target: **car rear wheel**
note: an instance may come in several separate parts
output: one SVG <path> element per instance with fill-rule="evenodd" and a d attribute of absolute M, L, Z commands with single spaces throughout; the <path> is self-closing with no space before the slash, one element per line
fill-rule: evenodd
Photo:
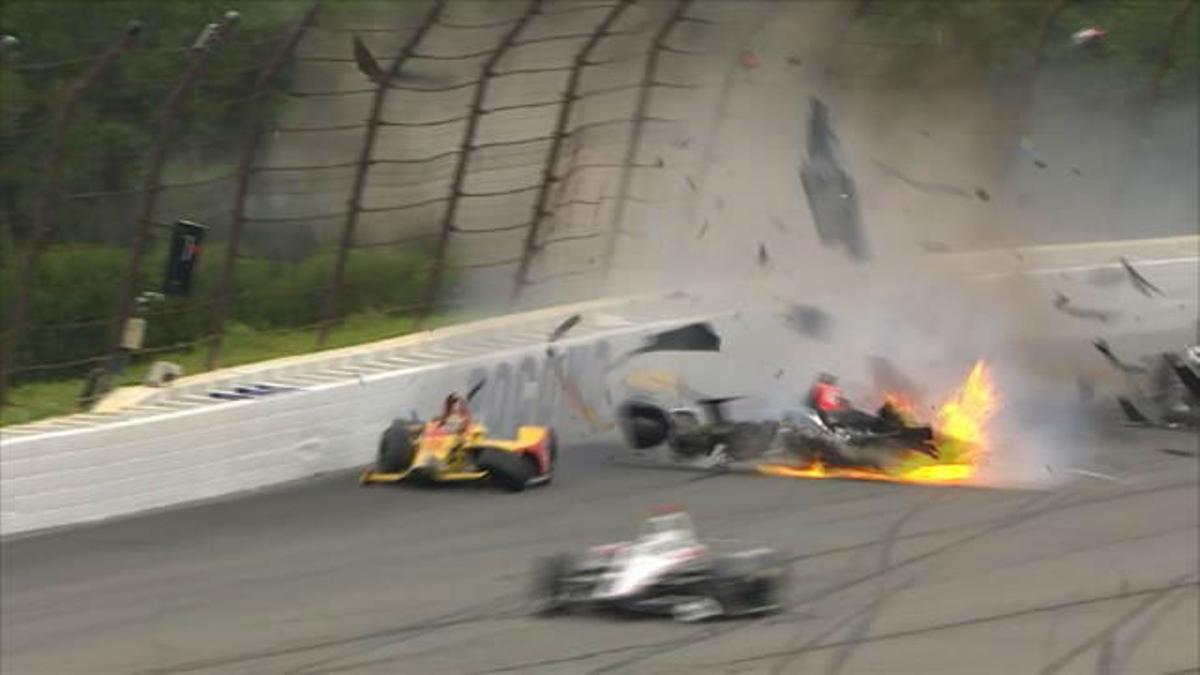
<path fill-rule="evenodd" d="M 477 455 L 476 464 L 481 468 L 489 472 L 490 478 L 499 485 L 512 492 L 519 492 L 525 489 L 529 481 L 535 474 L 535 469 L 527 459 L 525 453 L 510 452 L 494 449 L 483 449 Z"/>
<path fill-rule="evenodd" d="M 548 444 L 548 457 L 549 461 L 544 484 L 548 485 L 552 482 L 557 463 L 558 447 L 557 436 L 554 430 L 550 430 Z"/>

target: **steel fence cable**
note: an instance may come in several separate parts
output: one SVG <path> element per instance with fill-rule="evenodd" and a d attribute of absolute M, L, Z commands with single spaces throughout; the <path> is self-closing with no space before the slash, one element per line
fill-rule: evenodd
<path fill-rule="evenodd" d="M 521 260 L 515 275 L 511 301 L 515 304 L 527 282 L 528 270 L 536 251 L 540 250 L 539 239 L 541 225 L 550 213 L 547 208 L 552 187 L 556 184 L 562 186 L 561 179 L 555 175 L 563 143 L 573 132 L 568 131 L 574 104 L 579 98 L 578 94 L 583 68 L 600 41 L 609 35 L 612 27 L 627 8 L 631 6 L 631 2 L 622 1 L 612 6 L 602 20 L 591 32 L 586 42 L 573 58 L 568 79 L 561 97 L 562 101 L 552 134 L 552 143 L 547 153 L 542 169 L 542 179 L 534 205 L 532 221 L 523 243 Z"/>
<path fill-rule="evenodd" d="M 439 19 L 437 25 L 447 28 L 454 29 L 473 30 L 500 27 L 507 26 L 519 20 L 519 17 L 510 19 L 506 19 L 488 22 L 475 23 L 452 21 L 444 19 Z"/>
<path fill-rule="evenodd" d="M 45 168 L 42 190 L 38 196 L 37 211 L 27 245 L 27 253 L 22 257 L 18 280 L 13 291 L 15 297 L 12 302 L 11 329 L 0 348 L 0 408 L 4 405 L 10 380 L 10 370 L 22 338 L 30 306 L 31 296 L 38 277 L 39 259 L 47 242 L 55 229 L 54 215 L 58 200 L 62 173 L 62 161 L 66 152 L 66 133 L 71 123 L 78 102 L 84 93 L 95 84 L 134 43 L 143 28 L 140 22 L 131 22 L 119 37 L 110 44 L 101 57 L 83 74 L 71 82 L 63 92 L 54 115 L 52 139 Z"/>
<path fill-rule="evenodd" d="M 255 114 L 250 114 L 243 134 L 242 149 L 238 167 L 238 179 L 233 199 L 232 212 L 218 295 L 219 300 L 211 315 L 211 336 L 204 365 L 210 370 L 216 367 L 224 335 L 229 306 L 233 299 L 237 258 L 244 218 L 244 209 L 247 201 L 254 160 L 264 133 L 264 126 Z M 297 46 L 315 24 L 322 5 L 314 2 L 291 30 L 286 39 L 275 51 L 259 73 L 254 82 L 256 114 L 261 108 L 263 100 L 278 72 L 293 55 Z"/>
<path fill-rule="evenodd" d="M 348 123 L 346 124 L 318 125 L 298 127 L 292 127 L 276 126 L 268 130 L 268 133 L 284 133 L 293 134 L 316 133 L 334 131 L 343 131 L 364 129 L 367 125 L 364 123 Z"/>
<path fill-rule="evenodd" d="M 450 118 L 436 120 L 415 122 L 409 121 L 396 121 L 380 120 L 378 125 L 386 127 L 409 128 L 419 128 L 439 126 L 443 126 L 466 121 L 469 116 L 463 115 Z"/>
<path fill-rule="evenodd" d="M 477 263 L 447 263 L 445 266 L 449 269 L 465 270 L 474 269 L 483 269 L 507 266 L 517 264 L 521 261 L 519 257 L 500 260 Z"/>
<path fill-rule="evenodd" d="M 430 306 L 439 293 L 453 226 L 457 225 L 456 218 L 459 202 L 458 197 L 466 180 L 472 150 L 477 149 L 476 137 L 479 121 L 488 94 L 488 84 L 497 65 L 508 49 L 514 45 L 527 24 L 542 10 L 543 0 L 531 0 L 518 20 L 512 24 L 498 42 L 494 52 L 482 66 L 478 85 L 475 89 L 469 109 L 470 117 L 465 125 L 460 147 L 460 153 L 457 157 L 451 192 L 452 197 L 443 213 L 441 232 L 427 279 L 423 301 Z"/>
<path fill-rule="evenodd" d="M 674 8 L 660 26 L 653 39 L 650 52 L 643 67 L 641 86 L 635 106 L 634 121 L 622 163 L 628 167 L 637 163 L 637 156 L 641 148 L 643 129 L 641 122 L 648 114 L 653 85 L 657 77 L 658 57 L 662 46 L 666 41 L 681 17 L 685 15 L 693 0 L 676 0 Z M 603 269 L 610 270 L 615 251 L 618 229 L 622 228 L 631 185 L 633 170 L 627 167 L 620 175 L 615 204 L 609 225 L 610 235 L 605 243 L 601 260 Z"/>
<path fill-rule="evenodd" d="M 540 188 L 540 183 L 537 184 L 504 190 L 477 192 L 460 191 L 459 196 L 465 198 L 484 198 L 502 196 L 507 196 L 532 192 Z"/>
<path fill-rule="evenodd" d="M 537 247 L 541 249 L 555 244 L 579 241 L 593 240 L 604 236 L 604 232 L 596 232 L 592 233 L 577 235 L 571 235 L 543 240 L 537 243 Z"/>
<path fill-rule="evenodd" d="M 466 235 L 475 234 L 486 234 L 506 232 L 519 230 L 527 228 L 532 224 L 532 220 L 512 225 L 491 227 L 487 228 L 464 228 L 456 226 L 452 227 L 453 232 Z"/>
<path fill-rule="evenodd" d="M 418 27 L 409 37 L 376 84 L 355 173 L 348 200 L 350 210 L 346 214 L 339 245 L 329 282 L 322 313 L 323 321 L 317 335 L 317 347 L 323 347 L 328 337 L 329 323 L 338 313 L 338 295 L 344 284 L 344 275 L 350 248 L 355 240 L 359 214 L 363 211 L 362 196 L 365 189 L 382 112 L 389 90 L 389 81 L 399 74 L 426 34 L 440 18 L 446 4 L 443 0 L 435 0 Z M 365 49 L 356 36 L 354 45 L 356 50 Z M 418 208 L 414 205 L 405 208 Z"/>
<path fill-rule="evenodd" d="M 487 108 L 481 111 L 481 114 L 489 114 L 514 110 L 531 109 L 562 105 L 561 99 L 553 99 L 555 100 L 532 102 L 533 103 L 516 104 Z"/>
<path fill-rule="evenodd" d="M 415 202 L 381 207 L 360 207 L 359 210 L 365 213 L 386 213 L 414 209 L 436 204 L 444 203 L 450 200 L 450 196 L 443 196 Z"/>
<path fill-rule="evenodd" d="M 411 57 L 424 60 L 445 61 L 468 60 L 492 55 L 493 49 L 479 51 L 461 54 L 434 54 L 422 52 L 416 52 Z"/>

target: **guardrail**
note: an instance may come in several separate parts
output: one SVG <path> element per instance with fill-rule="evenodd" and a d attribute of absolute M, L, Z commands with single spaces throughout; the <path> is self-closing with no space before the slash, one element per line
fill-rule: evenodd
<path fill-rule="evenodd" d="M 108 415 L 77 415 L 19 429 L 4 429 L 0 457 L 0 534 L 4 535 L 107 518 L 261 487 L 370 462 L 382 429 L 395 417 L 428 416 L 448 391 L 464 391 L 480 378 L 488 380 L 475 407 L 495 434 L 511 434 L 520 423 L 554 423 L 564 441 L 603 430 L 591 427 L 565 396 L 557 374 L 564 371 L 583 391 L 602 392 L 609 356 L 648 332 L 715 315 L 691 307 L 685 296 L 660 298 L 658 302 L 613 301 L 566 307 L 463 327 L 440 336 L 423 336 L 391 350 L 360 351 L 324 361 L 320 370 L 289 374 L 286 365 L 174 389 L 160 399 Z M 582 314 L 583 320 L 548 353 L 547 337 L 555 327 L 572 314 Z M 608 405 L 600 399 L 588 405 Z"/>

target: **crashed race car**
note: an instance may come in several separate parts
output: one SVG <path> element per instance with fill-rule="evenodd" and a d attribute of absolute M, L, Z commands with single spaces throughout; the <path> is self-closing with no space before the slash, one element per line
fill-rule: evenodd
<path fill-rule="evenodd" d="M 780 593 L 787 579 L 787 565 L 782 555 L 773 549 L 743 544 L 698 541 L 691 519 L 683 511 L 653 516 L 642 523 L 635 541 L 593 547 L 580 556 L 564 554 L 539 561 L 535 569 L 532 592 L 535 611 L 543 616 L 561 614 L 575 609 L 608 610 L 671 616 L 680 622 L 695 622 L 713 618 L 746 616 L 776 611 L 780 606 Z"/>
<path fill-rule="evenodd" d="M 1142 364 L 1125 363 L 1116 356 L 1105 341 L 1101 340 L 1094 343 L 1097 349 L 1116 367 L 1125 372 L 1128 378 L 1128 392 L 1117 397 L 1117 402 L 1128 422 L 1136 426 L 1176 429 L 1200 429 L 1200 345 L 1192 345 L 1178 352 L 1166 352 L 1143 360 Z"/>
<path fill-rule="evenodd" d="M 618 419 L 627 444 L 634 449 L 643 450 L 666 443 L 675 461 L 717 466 L 733 461 L 746 461 L 773 455 L 782 455 L 801 464 L 819 463 L 826 466 L 884 469 L 915 451 L 938 459 L 932 428 L 909 420 L 891 401 L 885 402 L 872 417 L 864 415 L 861 424 L 829 424 L 815 410 L 804 408 L 788 411 L 777 421 L 730 421 L 722 407 L 741 396 L 698 400 L 705 417 L 692 408 L 664 409 L 647 400 L 633 399 L 622 404 L 618 411 Z"/>
<path fill-rule="evenodd" d="M 510 491 L 519 492 L 531 486 L 550 484 L 557 459 L 557 438 L 553 429 L 540 426 L 520 426 L 514 440 L 490 438 L 484 424 L 473 422 L 463 406 L 450 415 L 451 399 L 447 399 L 447 412 L 441 417 L 423 424 L 397 419 L 381 434 L 376 463 L 361 474 L 361 484 L 419 482 L 491 481 Z"/>

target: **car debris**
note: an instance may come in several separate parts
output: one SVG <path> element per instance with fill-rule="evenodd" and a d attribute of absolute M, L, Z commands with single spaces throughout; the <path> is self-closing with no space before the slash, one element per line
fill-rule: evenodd
<path fill-rule="evenodd" d="M 825 247 L 842 247 L 852 260 L 862 261 L 868 258 L 868 250 L 864 236 L 856 186 L 853 178 L 847 170 L 838 139 L 833 129 L 828 108 L 819 98 L 813 97 L 811 101 L 808 125 L 806 157 L 799 173 L 819 239 Z"/>
<path fill-rule="evenodd" d="M 1063 313 L 1081 319 L 1098 321 L 1102 323 L 1107 323 L 1117 316 L 1118 312 L 1110 312 L 1086 308 L 1080 308 L 1072 305 L 1070 299 L 1063 293 L 1056 291 L 1056 295 L 1053 306 Z"/>
<path fill-rule="evenodd" d="M 1140 274 L 1125 257 L 1120 257 L 1119 261 L 1127 274 L 1134 288 L 1147 297 L 1152 297 L 1155 293 L 1160 296 L 1164 296 L 1163 291 Z"/>

